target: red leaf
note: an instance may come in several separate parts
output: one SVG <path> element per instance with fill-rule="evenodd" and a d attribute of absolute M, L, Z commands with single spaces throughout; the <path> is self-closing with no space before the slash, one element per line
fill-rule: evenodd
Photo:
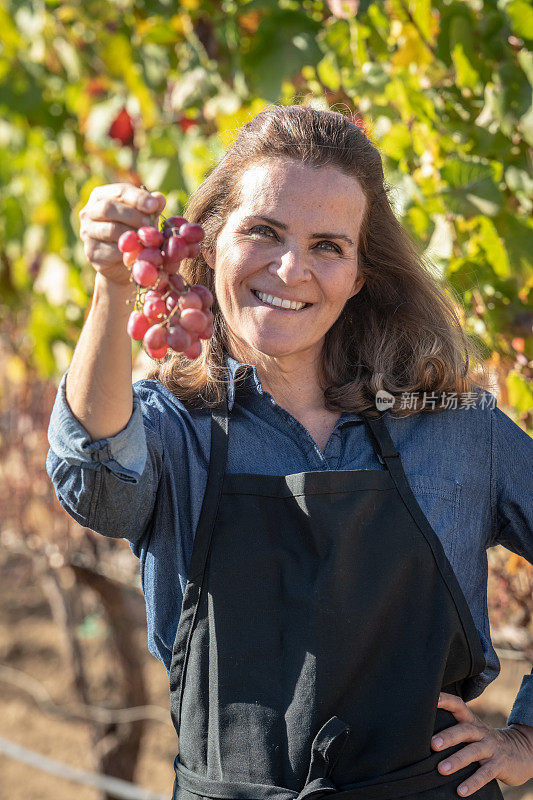
<path fill-rule="evenodd" d="M 124 107 L 119 113 L 111 125 L 108 133 L 110 137 L 120 141 L 124 145 L 130 145 L 133 143 L 134 129 L 132 120 L 129 114 Z"/>
<path fill-rule="evenodd" d="M 182 116 L 178 119 L 178 123 L 181 128 L 184 133 L 191 127 L 193 127 L 199 123 L 195 120 L 184 116 Z"/>

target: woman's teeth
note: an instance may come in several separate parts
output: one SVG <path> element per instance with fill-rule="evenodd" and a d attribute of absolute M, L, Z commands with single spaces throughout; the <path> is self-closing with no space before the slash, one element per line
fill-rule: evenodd
<path fill-rule="evenodd" d="M 305 307 L 308 304 L 299 302 L 286 300 L 254 290 L 252 290 L 256 297 L 257 297 L 263 302 L 272 306 L 295 310 L 299 310 Z"/>

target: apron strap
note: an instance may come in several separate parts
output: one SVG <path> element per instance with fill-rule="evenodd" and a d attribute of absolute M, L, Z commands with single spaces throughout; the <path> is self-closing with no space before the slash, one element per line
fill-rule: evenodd
<path fill-rule="evenodd" d="M 378 418 L 372 418 L 363 414 L 362 416 L 366 426 L 367 432 L 374 449 L 376 456 L 383 466 L 386 462 L 389 467 L 388 460 L 400 457 L 387 428 L 382 415 Z"/>
<path fill-rule="evenodd" d="M 455 605 L 470 647 L 471 663 L 469 677 L 479 675 L 487 666 L 481 642 L 475 624 L 463 593 L 460 588 L 454 572 L 445 554 L 441 541 L 433 530 L 426 516 L 422 511 L 405 474 L 400 455 L 396 449 L 382 415 L 378 418 L 363 417 L 377 457 L 386 467 L 405 505 L 431 549 L 442 577 L 448 588 Z"/>
<path fill-rule="evenodd" d="M 218 407 L 212 409 L 211 422 L 211 435 L 209 469 L 204 499 L 194 539 L 194 544 L 181 611 L 179 630 L 187 632 L 180 640 L 176 639 L 169 675 L 169 684 L 171 695 L 177 697 L 177 702 L 172 705 L 172 714 L 175 724 L 179 725 L 185 683 L 184 679 L 197 612 L 209 554 L 213 531 L 223 487 L 226 468 L 228 441 L 228 411 L 226 396 Z"/>
<path fill-rule="evenodd" d="M 338 717 L 334 716 L 327 721 L 317 733 L 313 741 L 311 751 L 311 760 L 307 777 L 304 787 L 298 795 L 296 800 L 302 800 L 311 796 L 321 795 L 325 793 L 338 792 L 338 787 L 328 779 L 346 743 L 351 728 Z"/>

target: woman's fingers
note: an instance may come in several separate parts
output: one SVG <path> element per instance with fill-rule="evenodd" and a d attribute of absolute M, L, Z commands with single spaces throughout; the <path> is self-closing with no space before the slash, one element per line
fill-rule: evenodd
<path fill-rule="evenodd" d="M 84 244 L 86 258 L 107 277 L 123 283 L 129 280 L 128 272 L 122 263 L 122 255 L 117 246 L 118 239 L 126 230 L 135 229 L 154 223 L 155 217 L 149 215 L 161 213 L 165 205 L 165 198 L 160 192 L 152 193 L 128 183 L 117 183 L 96 187 L 92 192 L 86 205 L 80 212 L 80 237 Z"/>
<path fill-rule="evenodd" d="M 478 719 L 474 713 L 460 697 L 442 691 L 439 696 L 438 707 L 451 711 L 459 722 L 472 722 Z"/>
<path fill-rule="evenodd" d="M 116 183 L 97 187 L 92 191 L 89 200 L 88 205 L 96 201 L 107 200 L 118 202 L 136 209 L 141 212 L 152 214 L 157 211 L 161 211 L 165 204 L 164 196 L 160 192 L 152 193 L 128 183 Z"/>
<path fill-rule="evenodd" d="M 87 215 L 91 220 L 98 221 L 111 221 L 121 223 L 125 225 L 129 228 L 138 228 L 142 226 L 151 224 L 152 218 L 148 215 L 137 209 L 118 201 L 107 199 L 102 199 L 96 201 L 87 208 Z"/>
<path fill-rule="evenodd" d="M 138 228 L 144 225 L 149 225 L 152 221 L 150 214 L 161 212 L 165 204 L 165 197 L 159 192 L 152 194 L 130 184 L 110 184 L 97 187 L 92 191 L 87 204 L 80 212 L 80 219 L 82 226 L 87 219 L 99 221 L 109 221 L 122 223 L 129 228 Z"/>
<path fill-rule="evenodd" d="M 492 743 L 484 737 L 479 739 L 454 753 L 438 764 L 439 771 L 443 774 L 450 774 L 459 770 L 476 761 L 480 761 L 491 757 L 494 751 Z"/>
<path fill-rule="evenodd" d="M 519 726 L 520 730 L 515 730 L 513 726 L 503 729 L 494 729 L 474 713 L 460 697 L 442 692 L 437 705 L 452 712 L 458 723 L 436 734 L 431 741 L 432 748 L 438 752 L 465 741 L 471 743 L 442 759 L 436 766 L 442 775 L 450 775 L 472 763 L 479 762 L 479 768 L 456 788 L 458 797 L 467 797 L 496 778 L 512 786 L 520 785 L 533 776 L 533 729 L 530 737 L 529 725 Z"/>
<path fill-rule="evenodd" d="M 482 736 L 485 731 L 473 723 L 465 722 L 453 726 L 441 731 L 432 738 L 431 744 L 434 749 L 442 751 L 451 747 L 463 741 L 478 741 Z"/>
<path fill-rule="evenodd" d="M 122 263 L 122 254 L 115 244 L 108 244 L 89 237 L 84 243 L 84 249 L 87 259 L 94 265 L 113 265 Z"/>
<path fill-rule="evenodd" d="M 80 236 L 83 242 L 90 238 L 98 240 L 102 242 L 116 243 L 122 234 L 130 229 L 130 226 L 121 223 L 109 222 L 100 222 L 87 219 L 85 223 L 80 230 Z"/>
<path fill-rule="evenodd" d="M 467 796 L 480 789 L 494 779 L 498 777 L 498 773 L 491 759 L 470 776 L 465 782 L 461 783 L 457 790 L 458 794 L 461 796 Z"/>

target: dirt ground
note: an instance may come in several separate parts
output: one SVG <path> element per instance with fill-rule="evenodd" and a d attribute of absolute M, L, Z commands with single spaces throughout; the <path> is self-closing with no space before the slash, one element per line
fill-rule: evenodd
<path fill-rule="evenodd" d="M 86 723 L 62 719 L 43 712 L 31 694 L 23 688 L 5 680 L 7 675 L 15 676 L 37 691 L 42 684 L 57 705 L 72 702 L 62 658 L 58 631 L 51 617 L 49 606 L 39 584 L 32 580 L 31 567 L 23 558 L 0 552 L 0 664 L 18 672 L 8 672 L 0 666 L 0 736 L 67 764 L 89 770 L 90 743 Z M 136 778 L 136 784 L 170 798 L 173 784 L 173 760 L 177 751 L 177 740 L 170 721 L 166 672 L 162 664 L 149 654 L 146 645 L 146 627 L 143 623 L 144 601 L 139 593 L 139 619 L 135 622 L 141 651 L 145 653 L 143 668 L 150 695 L 150 702 L 168 714 L 168 722 L 148 721 Z M 101 795 L 94 789 L 73 783 L 0 755 L 0 800 L 101 800 Z M 471 706 L 481 716 L 496 727 L 503 727 L 524 674 L 531 669 L 527 662 L 501 657 L 502 673 Z M 520 787 L 510 787 L 500 784 L 506 800 L 533 800 L 533 780 Z M 90 635 L 97 654 L 98 624 Z M 97 657 L 90 669 L 99 670 Z"/>

